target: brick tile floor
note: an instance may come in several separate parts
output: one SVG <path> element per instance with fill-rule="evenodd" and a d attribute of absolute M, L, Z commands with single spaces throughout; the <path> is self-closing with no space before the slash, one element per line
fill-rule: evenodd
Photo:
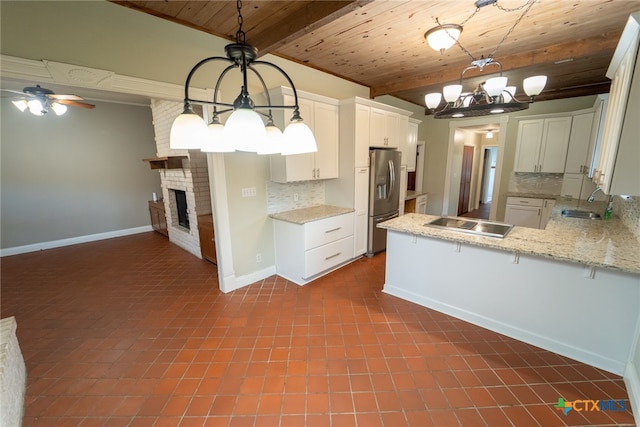
<path fill-rule="evenodd" d="M 28 370 L 24 426 L 269 426 L 343 427 L 352 426 L 500 426 L 635 425 L 631 411 L 569 412 L 566 416 L 554 408 L 558 399 L 629 399 L 622 378 L 382 293 L 386 255 L 361 259 L 302 288 L 275 276 L 227 294 L 219 292 L 216 267 L 189 254 L 154 232 L 1 258 L 2 317 L 16 316 L 18 337 Z"/>

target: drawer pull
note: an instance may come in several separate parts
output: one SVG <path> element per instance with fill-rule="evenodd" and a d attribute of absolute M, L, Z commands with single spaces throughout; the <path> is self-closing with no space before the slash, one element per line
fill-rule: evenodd
<path fill-rule="evenodd" d="M 325 257 L 325 260 L 328 260 L 336 257 L 342 254 L 340 253 L 342 252 L 339 252 L 337 253 L 327 257 Z"/>
<path fill-rule="evenodd" d="M 338 227 L 333 229 L 327 230 L 325 232 L 326 234 L 340 230 L 343 227 Z"/>

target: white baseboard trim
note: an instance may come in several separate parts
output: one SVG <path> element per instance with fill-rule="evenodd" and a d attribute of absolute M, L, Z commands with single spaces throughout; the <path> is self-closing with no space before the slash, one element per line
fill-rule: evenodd
<path fill-rule="evenodd" d="M 640 425 L 640 373 L 631 362 L 627 364 L 623 379 L 626 386 L 633 415 L 636 421 L 636 425 Z"/>
<path fill-rule="evenodd" d="M 151 226 L 145 226 L 108 232 L 82 236 L 46 242 L 44 242 L 4 249 L 0 249 L 0 257 L 15 255 L 33 252 L 67 246 L 119 237 L 147 232 L 153 230 Z"/>
<path fill-rule="evenodd" d="M 383 290 L 384 293 L 421 305 L 504 335 L 576 360 L 604 370 L 622 376 L 625 370 L 625 362 L 618 361 L 556 340 L 552 338 L 531 332 L 490 318 L 470 311 L 460 309 L 433 299 L 427 298 L 385 283 Z"/>
<path fill-rule="evenodd" d="M 223 283 L 220 283 L 220 289 L 224 294 L 265 279 L 276 274 L 275 264 L 264 269 L 242 276 L 236 277 L 234 274 L 223 278 Z"/>

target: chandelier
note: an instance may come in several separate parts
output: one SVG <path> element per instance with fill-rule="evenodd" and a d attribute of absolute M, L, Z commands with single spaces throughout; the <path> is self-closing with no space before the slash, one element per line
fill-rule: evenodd
<path fill-rule="evenodd" d="M 515 95 L 516 91 L 516 86 L 508 86 L 508 79 L 502 75 L 502 65 L 493 59 L 495 53 L 534 4 L 535 0 L 529 0 L 523 5 L 514 9 L 505 9 L 497 5 L 497 0 L 479 0 L 475 1 L 476 10 L 461 24 L 442 24 L 435 18 L 438 25 L 425 33 L 426 40 L 433 49 L 442 52 L 456 43 L 471 59 L 471 65 L 465 68 L 461 73 L 459 83 L 445 86 L 442 92 L 425 94 L 425 103 L 428 108 L 435 118 L 453 118 L 472 117 L 514 112 L 526 109 L 543 90 L 547 80 L 546 76 L 535 76 L 524 79 L 523 88 L 529 99 L 525 101 L 518 100 Z M 522 13 L 488 57 L 475 58 L 469 51 L 462 46 L 458 40 L 464 25 L 470 19 L 483 7 L 492 4 L 507 12 L 524 9 Z M 482 72 L 486 66 L 498 66 L 500 74 L 481 83 L 471 91 L 463 92 L 463 82 L 464 74 L 470 70 L 477 69 Z M 438 109 L 444 95 L 445 105 Z"/>
<path fill-rule="evenodd" d="M 199 62 L 190 70 L 185 83 L 184 110 L 174 121 L 170 133 L 170 149 L 199 149 L 205 152 L 232 152 L 236 150 L 261 154 L 275 154 L 280 153 L 284 155 L 317 152 L 317 145 L 313 134 L 300 115 L 296 88 L 290 77 L 278 66 L 269 62 L 256 60 L 258 49 L 245 42 L 245 34 L 242 29 L 243 19 L 241 13 L 242 1 L 238 0 L 237 5 L 239 29 L 236 33 L 236 42 L 225 46 L 226 57 L 208 57 Z M 189 98 L 189 89 L 192 77 L 199 68 L 205 64 L 214 61 L 220 61 L 228 63 L 217 79 L 212 101 Z M 271 67 L 283 75 L 293 91 L 294 105 L 272 105 L 264 79 L 256 69 L 257 66 Z M 239 70 L 243 79 L 239 94 L 232 103 L 218 101 L 218 94 L 225 76 L 232 70 Z M 266 105 L 256 105 L 249 95 L 248 89 L 248 75 L 249 71 L 259 81 L 266 99 Z M 272 110 L 288 110 L 293 111 L 290 121 L 283 132 L 273 123 Z M 193 109 L 192 104 L 210 105 L 214 108 L 209 126 Z M 220 122 L 220 115 L 232 111 L 225 124 Z"/>

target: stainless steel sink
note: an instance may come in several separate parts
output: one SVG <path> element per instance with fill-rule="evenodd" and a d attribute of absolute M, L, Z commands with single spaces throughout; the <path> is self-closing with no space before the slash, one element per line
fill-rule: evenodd
<path fill-rule="evenodd" d="M 563 217 L 572 218 L 588 219 L 593 220 L 598 220 L 602 219 L 601 215 L 597 213 L 591 211 L 571 210 L 566 209 L 562 210 L 561 214 Z"/>
<path fill-rule="evenodd" d="M 424 226 L 462 232 L 469 234 L 499 238 L 504 238 L 513 227 L 513 225 L 491 221 L 472 219 L 449 217 L 440 217 L 428 223 L 424 224 Z"/>

